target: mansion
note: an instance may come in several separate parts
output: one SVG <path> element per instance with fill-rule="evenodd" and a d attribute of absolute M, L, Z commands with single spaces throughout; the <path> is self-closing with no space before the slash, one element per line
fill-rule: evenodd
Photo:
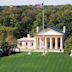
<path fill-rule="evenodd" d="M 16 47 L 15 51 L 24 52 L 32 51 L 33 52 L 64 52 L 64 47 L 63 49 L 64 41 L 64 40 L 66 29 L 65 25 L 62 30 L 60 29 L 50 27 L 48 28 L 43 31 L 39 31 L 39 27 L 36 28 L 36 32 L 37 32 L 34 37 L 31 37 L 29 33 L 27 36 L 28 37 L 24 37 L 17 40 L 17 49 Z"/>

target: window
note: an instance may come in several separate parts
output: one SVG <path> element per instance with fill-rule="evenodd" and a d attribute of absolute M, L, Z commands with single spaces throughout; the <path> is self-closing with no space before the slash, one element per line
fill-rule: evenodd
<path fill-rule="evenodd" d="M 28 45 L 26 41 L 26 47 Z"/>
<path fill-rule="evenodd" d="M 33 42 L 32 41 L 31 46 L 33 46 Z"/>
<path fill-rule="evenodd" d="M 19 42 L 19 45 L 22 46 L 22 42 Z"/>

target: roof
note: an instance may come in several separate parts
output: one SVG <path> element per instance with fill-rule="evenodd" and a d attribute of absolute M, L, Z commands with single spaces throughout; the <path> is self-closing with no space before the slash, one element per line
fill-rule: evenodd
<path fill-rule="evenodd" d="M 34 41 L 35 38 L 33 37 L 27 38 L 29 37 L 24 37 L 17 40 L 18 41 Z"/>
<path fill-rule="evenodd" d="M 45 28 L 44 32 L 42 31 L 37 34 L 38 35 L 64 35 L 64 34 L 61 29 L 59 29 L 54 27 L 50 27 L 46 29 Z"/>

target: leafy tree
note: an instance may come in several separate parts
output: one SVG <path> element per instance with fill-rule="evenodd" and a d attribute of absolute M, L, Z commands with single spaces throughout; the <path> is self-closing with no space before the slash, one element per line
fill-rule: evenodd
<path fill-rule="evenodd" d="M 10 52 L 11 46 L 9 46 L 8 42 L 3 42 L 1 45 L 1 49 L 3 50 L 3 54 L 4 56 L 9 55 L 11 51 Z"/>
<path fill-rule="evenodd" d="M 64 45 L 65 43 L 65 51 L 69 52 L 72 48 L 72 35 L 70 36 L 66 39 Z"/>

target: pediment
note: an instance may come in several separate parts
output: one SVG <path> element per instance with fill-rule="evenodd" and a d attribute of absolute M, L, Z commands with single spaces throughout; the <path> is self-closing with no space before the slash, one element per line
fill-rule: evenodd
<path fill-rule="evenodd" d="M 58 32 L 58 31 L 51 29 L 49 29 L 47 30 L 43 32 L 43 31 L 38 33 L 37 35 L 65 35 L 61 32 Z"/>

